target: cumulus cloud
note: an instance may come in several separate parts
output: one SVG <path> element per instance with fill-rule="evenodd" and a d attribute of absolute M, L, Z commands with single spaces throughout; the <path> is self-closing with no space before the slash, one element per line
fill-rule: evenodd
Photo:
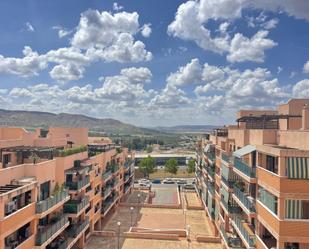
<path fill-rule="evenodd" d="M 26 30 L 30 32 L 34 32 L 35 30 L 31 23 L 30 22 L 26 22 L 25 27 L 26 25 Z"/>
<path fill-rule="evenodd" d="M 114 2 L 113 5 L 113 10 L 115 11 L 119 11 L 123 9 L 124 7 L 120 5 L 119 6 L 117 2 Z"/>
<path fill-rule="evenodd" d="M 309 79 L 305 79 L 298 82 L 294 85 L 292 91 L 293 93 L 293 97 L 298 98 L 308 98 L 309 94 Z"/>
<path fill-rule="evenodd" d="M 242 34 L 238 33 L 233 36 L 226 33 L 228 26 L 228 22 L 242 17 L 242 13 L 244 9 L 254 9 L 272 11 L 277 12 L 282 11 L 296 18 L 300 18 L 309 20 L 309 5 L 306 0 L 296 1 L 288 0 L 282 1 L 278 0 L 272 1 L 260 0 L 256 1 L 246 0 L 222 0 L 218 1 L 212 0 L 200 0 L 196 1 L 190 0 L 178 6 L 174 21 L 168 27 L 167 31 L 169 35 L 194 42 L 201 48 L 221 54 L 228 53 L 227 60 L 234 62 L 250 61 L 259 62 L 264 61 L 265 55 L 265 50 L 272 48 L 277 44 L 267 37 L 268 32 L 264 30 L 275 28 L 278 23 L 278 19 L 272 19 L 268 20 L 264 12 L 256 18 L 249 18 L 249 26 L 256 27 L 256 21 L 262 30 L 258 31 L 253 37 L 246 37 Z M 219 35 L 213 34 L 207 27 L 209 20 L 213 20 L 217 21 L 226 20 L 218 26 Z"/>
<path fill-rule="evenodd" d="M 56 63 L 49 73 L 52 78 L 63 83 L 73 80 L 77 80 L 82 78 L 86 67 L 90 64 L 98 61 L 109 62 L 118 62 L 122 63 L 148 61 L 152 59 L 152 53 L 146 50 L 145 44 L 141 41 L 135 40 L 134 36 L 142 29 L 139 23 L 139 15 L 135 12 L 131 13 L 125 12 L 121 12 L 113 14 L 105 11 L 101 12 L 91 9 L 82 13 L 80 20 L 69 46 L 48 51 L 47 53 L 40 55 L 36 52 L 32 51 L 30 47 L 26 46 L 23 51 L 24 57 L 22 58 L 5 57 L 0 54 L 0 74 L 11 74 L 26 77 L 37 75 L 41 70 L 46 69 L 51 63 Z M 59 38 L 69 35 L 72 31 L 66 30 L 60 26 L 56 26 L 52 28 L 58 31 Z M 145 35 L 150 34 L 146 27 Z"/>
<path fill-rule="evenodd" d="M 304 64 L 303 69 L 304 74 L 305 73 L 309 73 L 309 61 L 308 61 Z"/>
<path fill-rule="evenodd" d="M 141 33 L 144 37 L 148 38 L 151 34 L 152 33 L 151 24 L 144 24 L 142 28 L 141 29 Z"/>

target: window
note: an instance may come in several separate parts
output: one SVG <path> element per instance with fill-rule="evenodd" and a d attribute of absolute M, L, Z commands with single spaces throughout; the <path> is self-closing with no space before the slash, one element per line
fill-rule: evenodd
<path fill-rule="evenodd" d="M 278 159 L 277 157 L 269 156 L 271 155 L 266 155 L 266 169 L 274 173 L 278 174 Z"/>
<path fill-rule="evenodd" d="M 309 219 L 309 200 L 286 200 L 285 203 L 285 217 L 288 219 Z"/>
<path fill-rule="evenodd" d="M 268 208 L 274 213 L 277 214 L 278 210 L 278 197 L 272 194 L 263 188 L 261 187 L 259 187 L 258 196 L 259 201 L 260 201 Z"/>

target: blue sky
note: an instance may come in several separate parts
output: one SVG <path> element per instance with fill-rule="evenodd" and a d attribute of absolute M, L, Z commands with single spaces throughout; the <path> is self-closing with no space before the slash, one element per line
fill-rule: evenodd
<path fill-rule="evenodd" d="M 241 108 L 271 108 L 292 98 L 304 98 L 309 96 L 309 2 L 305 0 L 293 1 L 239 0 L 155 1 L 147 0 L 107 1 L 55 0 L 51 1 L 27 0 L 22 1 L 2 0 L 0 4 L 0 98 L 1 108 L 77 113 L 103 118 L 107 117 L 142 126 L 189 124 L 221 124 L 233 122 L 237 110 Z"/>

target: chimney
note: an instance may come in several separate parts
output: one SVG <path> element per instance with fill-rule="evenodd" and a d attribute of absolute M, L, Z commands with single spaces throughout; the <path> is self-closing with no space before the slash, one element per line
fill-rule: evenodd
<path fill-rule="evenodd" d="M 302 130 L 309 130 L 309 106 L 306 104 L 305 104 L 302 111 Z"/>

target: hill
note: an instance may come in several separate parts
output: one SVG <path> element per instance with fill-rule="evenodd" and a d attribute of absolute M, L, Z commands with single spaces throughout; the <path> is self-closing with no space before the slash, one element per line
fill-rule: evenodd
<path fill-rule="evenodd" d="M 42 127 L 56 126 L 77 127 L 88 127 L 90 131 L 99 133 L 116 134 L 157 134 L 161 132 L 149 129 L 137 127 L 133 125 L 127 124 L 114 119 L 106 118 L 108 119 L 100 119 L 78 114 L 73 114 L 63 113 L 57 114 L 46 112 L 30 111 L 12 110 L 8 110 L 0 109 L 0 125 L 17 126 L 33 128 Z"/>

